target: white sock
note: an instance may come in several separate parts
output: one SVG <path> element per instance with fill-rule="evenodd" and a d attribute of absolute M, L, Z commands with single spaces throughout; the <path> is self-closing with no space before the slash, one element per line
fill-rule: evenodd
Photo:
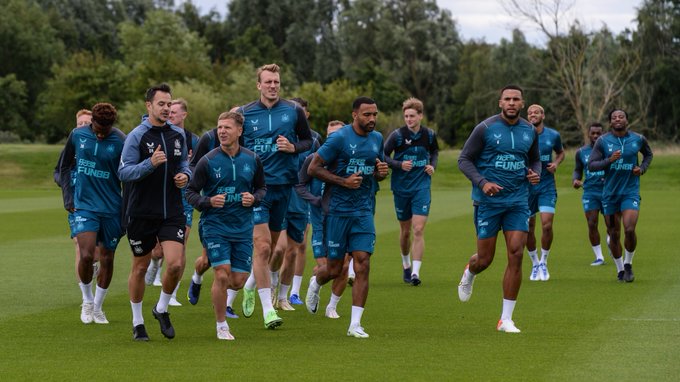
<path fill-rule="evenodd" d="M 192 276 L 192 280 L 194 283 L 195 284 L 202 284 L 203 276 L 198 274 L 195 270 Z"/>
<path fill-rule="evenodd" d="M 229 326 L 226 320 L 222 322 L 216 322 L 216 329 L 225 328 L 228 330 L 229 330 Z"/>
<path fill-rule="evenodd" d="M 94 310 L 97 311 L 101 311 L 102 309 L 103 302 L 107 293 L 107 289 L 101 288 L 98 286 L 96 286 L 96 291 L 94 297 Z"/>
<path fill-rule="evenodd" d="M 310 280 L 309 290 L 310 288 L 314 293 L 318 293 L 320 291 L 321 287 L 316 281 L 316 276 L 313 276 Z"/>
<path fill-rule="evenodd" d="M 511 300 L 503 299 L 503 305 L 501 319 L 503 321 L 508 320 L 512 320 L 512 317 L 516 302 L 515 300 Z"/>
<path fill-rule="evenodd" d="M 303 278 L 303 276 L 294 275 L 292 284 L 291 291 L 290 290 L 291 295 L 300 295 L 300 289 Z"/>
<path fill-rule="evenodd" d="M 592 247 L 593 251 L 597 260 L 604 260 L 603 257 L 601 245 L 597 244 L 599 245 L 593 246 Z"/>
<path fill-rule="evenodd" d="M 280 284 L 278 295 L 278 299 L 280 300 L 284 300 L 287 299 L 288 295 L 288 292 L 290 288 L 290 285 Z"/>
<path fill-rule="evenodd" d="M 634 254 L 635 251 L 629 252 L 629 251 L 624 249 L 624 264 L 631 264 L 632 266 L 632 262 Z"/>
<path fill-rule="evenodd" d="M 251 272 L 244 286 L 247 289 L 252 290 L 256 289 L 256 282 L 254 274 L 254 272 Z"/>
<path fill-rule="evenodd" d="M 263 311 L 263 316 L 266 316 L 267 313 L 274 310 L 272 303 L 271 296 L 271 289 L 269 288 L 261 288 L 263 289 L 258 289 L 258 294 L 259 294 L 262 307 Z"/>
<path fill-rule="evenodd" d="M 177 285 L 172 294 L 171 297 L 176 300 L 177 292 L 180 286 L 181 280 Z"/>
<path fill-rule="evenodd" d="M 92 293 L 92 281 L 89 281 L 91 282 L 87 284 L 83 284 L 82 282 L 78 283 L 82 293 L 82 297 L 83 303 L 93 303 L 94 297 Z"/>
<path fill-rule="evenodd" d="M 238 293 L 238 290 L 228 289 L 227 290 L 227 306 L 230 307 L 231 307 Z"/>
<path fill-rule="evenodd" d="M 474 279 L 475 275 L 474 273 L 469 270 L 469 268 L 466 268 L 464 272 L 464 276 L 468 282 L 472 281 Z"/>
<path fill-rule="evenodd" d="M 354 265 L 354 261 L 353 258 L 351 258 L 349 263 L 348 272 L 348 277 L 353 278 L 355 278 L 355 273 L 353 263 Z"/>
<path fill-rule="evenodd" d="M 168 311 L 168 306 L 170 299 L 172 296 L 172 294 L 168 294 L 166 293 L 161 289 L 160 297 L 158 303 L 157 301 L 156 310 L 159 313 L 164 313 Z"/>
<path fill-rule="evenodd" d="M 339 302 L 341 298 L 341 296 L 338 296 L 333 293 L 332 292 L 331 297 L 329 303 L 327 306 L 327 309 L 332 308 L 332 309 L 336 309 Z"/>
<path fill-rule="evenodd" d="M 277 271 L 270 271 L 271 282 L 271 286 L 273 290 L 274 289 L 278 286 L 279 282 L 279 272 Z"/>
<path fill-rule="evenodd" d="M 404 269 L 407 269 L 411 267 L 410 254 L 403 255 L 403 254 L 401 255 L 402 259 L 402 264 Z"/>
<path fill-rule="evenodd" d="M 618 257 L 620 258 L 615 258 L 614 261 L 615 264 L 617 269 L 617 272 L 620 272 L 624 270 L 623 261 L 623 257 Z"/>
<path fill-rule="evenodd" d="M 547 265 L 547 262 L 550 251 L 548 248 L 548 250 L 541 248 L 541 258 L 540 262 L 544 264 L 545 265 Z"/>
<path fill-rule="evenodd" d="M 415 260 L 413 261 L 412 270 L 412 274 L 419 275 L 419 271 L 422 264 L 422 261 Z"/>
<path fill-rule="evenodd" d="M 149 265 L 147 269 L 148 270 L 154 268 L 152 267 L 156 267 L 160 268 L 159 265 L 159 260 L 161 259 L 157 259 L 151 258 Z"/>
<path fill-rule="evenodd" d="M 138 326 L 136 325 L 144 324 L 144 320 L 142 312 L 142 305 L 143 301 L 138 302 L 140 303 L 135 303 L 131 301 L 130 300 L 133 318 L 133 326 Z"/>
<path fill-rule="evenodd" d="M 528 251 L 528 254 L 532 262 L 532 265 L 535 266 L 539 264 L 539 261 L 537 253 L 537 248 L 536 250 L 530 251 Z"/>
<path fill-rule="evenodd" d="M 361 325 L 361 320 L 363 312 L 364 312 L 364 308 L 362 307 L 352 305 L 351 310 L 351 318 L 350 327 L 354 325 Z"/>

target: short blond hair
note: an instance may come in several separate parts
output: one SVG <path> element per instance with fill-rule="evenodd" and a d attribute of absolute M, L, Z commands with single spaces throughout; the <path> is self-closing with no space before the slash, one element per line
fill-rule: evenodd
<path fill-rule="evenodd" d="M 187 102 L 186 100 L 182 98 L 177 98 L 179 99 L 172 100 L 170 106 L 171 104 L 171 106 L 176 104 L 181 105 L 182 111 L 187 112 L 188 110 L 187 106 Z"/>
<path fill-rule="evenodd" d="M 423 102 L 418 99 L 414 97 L 409 98 L 403 102 L 402 108 L 402 112 L 408 109 L 414 109 L 419 114 L 423 114 L 424 107 Z"/>
<path fill-rule="evenodd" d="M 218 121 L 230 119 L 234 121 L 240 127 L 242 127 L 244 122 L 244 118 L 242 114 L 238 113 L 239 112 L 227 111 L 229 112 L 224 112 L 219 115 L 218 120 Z"/>
<path fill-rule="evenodd" d="M 256 73 L 257 75 L 257 81 L 260 82 L 261 78 L 261 73 L 265 71 L 267 71 L 275 73 L 280 73 L 280 68 L 277 64 L 273 63 L 271 64 L 267 64 L 262 66 L 258 68 Z"/>
<path fill-rule="evenodd" d="M 87 115 L 92 116 L 92 112 L 90 110 L 86 109 L 80 109 L 76 114 L 76 119 L 83 115 Z"/>
<path fill-rule="evenodd" d="M 333 120 L 328 123 L 328 127 L 340 125 L 344 126 L 345 124 L 345 123 L 339 120 Z"/>
<path fill-rule="evenodd" d="M 533 104 L 527 108 L 527 111 L 533 108 L 536 108 L 540 110 L 542 114 L 545 114 L 544 109 L 541 105 L 537 104 Z"/>

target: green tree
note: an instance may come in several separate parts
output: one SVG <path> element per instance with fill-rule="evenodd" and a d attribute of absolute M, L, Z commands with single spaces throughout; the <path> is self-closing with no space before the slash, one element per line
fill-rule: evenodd
<path fill-rule="evenodd" d="M 10 74 L 0 78 L 0 110 L 3 110 L 3 122 L 0 128 L 1 131 L 4 131 L 20 137 L 25 137 L 30 135 L 28 129 L 24 116 L 28 109 L 26 84 L 22 81 L 19 81 L 14 74 Z"/>
<path fill-rule="evenodd" d="M 637 89 L 628 95 L 629 103 L 633 104 L 642 100 L 649 100 L 647 105 L 640 105 L 639 110 L 647 106 L 648 111 L 645 126 L 640 130 L 652 138 L 659 139 L 669 139 L 675 142 L 680 141 L 680 95 L 678 91 L 680 87 L 680 2 L 671 0 L 646 0 L 640 8 L 637 17 L 638 25 L 637 32 L 634 36 L 634 42 L 642 48 L 642 69 L 639 76 L 632 83 Z"/>
<path fill-rule="evenodd" d="M 451 85 L 457 81 L 457 69 L 461 46 L 454 22 L 449 11 L 441 11 L 433 0 L 392 0 L 388 1 L 374 0 L 359 0 L 351 2 L 343 0 L 338 22 L 338 39 L 341 47 L 343 68 L 346 76 L 355 84 L 367 84 L 371 86 L 376 99 L 385 111 L 399 110 L 402 101 L 410 94 L 424 101 L 427 115 L 438 125 L 448 125 L 451 121 L 446 117 L 451 111 L 452 96 Z"/>
<path fill-rule="evenodd" d="M 180 18 L 173 14 L 163 10 L 156 10 L 148 13 L 144 23 L 141 27 L 129 21 L 120 24 L 120 32 L 122 44 L 121 49 L 125 63 L 135 72 L 135 79 L 132 87 L 135 92 L 140 93 L 152 83 L 180 81 L 191 78 L 209 82 L 214 79 L 208 54 L 209 49 L 205 41 L 195 32 L 189 31 Z"/>
<path fill-rule="evenodd" d="M 48 80 L 44 90 L 40 95 L 38 102 L 38 120 L 41 126 L 41 133 L 51 143 L 58 141 L 67 136 L 70 131 L 75 125 L 75 112 L 83 108 L 91 108 L 96 102 L 110 102 L 119 108 L 126 101 L 135 95 L 130 86 L 133 76 L 129 68 L 120 61 L 109 59 L 98 53 L 81 52 L 73 55 L 62 65 L 55 66 L 53 70 L 54 77 Z"/>
<path fill-rule="evenodd" d="M 38 95 L 43 88 L 45 80 L 49 77 L 52 64 L 61 62 L 64 56 L 64 48 L 62 43 L 57 37 L 56 31 L 51 27 L 47 16 L 33 0 L 2 0 L 0 4 L 0 51 L 2 55 L 0 62 L 0 77 L 6 77 L 14 73 L 14 81 L 19 81 L 25 84 L 27 106 L 21 116 L 24 122 L 19 122 L 15 128 L 22 133 L 22 139 L 33 139 L 35 134 L 31 128 L 25 130 L 24 126 L 33 126 L 34 113 L 31 113 Z"/>
<path fill-rule="evenodd" d="M 347 80 L 338 80 L 325 85 L 317 82 L 308 82 L 301 85 L 293 95 L 309 101 L 310 123 L 311 127 L 324 136 L 326 135 L 326 128 L 329 121 L 336 120 L 340 120 L 349 124 L 352 120 L 352 103 L 355 98 L 360 95 L 373 96 L 366 88 L 354 86 Z"/>

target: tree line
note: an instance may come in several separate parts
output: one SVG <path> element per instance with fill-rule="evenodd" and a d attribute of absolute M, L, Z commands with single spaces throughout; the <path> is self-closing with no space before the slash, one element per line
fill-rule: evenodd
<path fill-rule="evenodd" d="M 119 109 L 118 127 L 127 132 L 137 125 L 144 111 L 143 92 L 151 83 L 168 82 L 173 88 L 173 95 L 187 99 L 190 110 L 190 129 L 199 134 L 213 127 L 220 112 L 257 98 L 255 67 L 276 61 L 282 68 L 283 97 L 301 97 L 310 101 L 311 125 L 322 134 L 329 119 L 349 120 L 351 100 L 361 94 L 375 98 L 382 112 L 378 128 L 387 131 L 402 125 L 400 103 L 410 95 L 425 101 L 427 122 L 448 145 L 461 145 L 477 122 L 497 112 L 498 89 L 511 82 L 523 86 L 526 102 L 544 105 L 548 124 L 558 129 L 567 145 L 579 145 L 591 120 L 604 122 L 611 107 L 624 108 L 629 114 L 632 128 L 655 140 L 679 141 L 680 90 L 680 0 L 645 0 L 637 10 L 637 29 L 614 34 L 606 27 L 589 31 L 576 20 L 563 30 L 559 27 L 560 9 L 552 9 L 552 19 L 540 17 L 541 8 L 519 0 L 502 0 L 506 11 L 529 27 L 537 27 L 544 34 L 546 46 L 531 46 L 519 29 L 496 45 L 480 40 L 462 41 L 452 12 L 440 9 L 434 0 L 231 0 L 225 17 L 214 10 L 202 15 L 191 1 L 176 5 L 173 0 L 0 0 L 0 103 L 5 119 L 0 126 L 0 142 L 13 140 L 59 142 L 74 128 L 74 112 L 98 102 L 110 102 Z M 561 1 L 531 1 L 543 7 L 561 5 Z"/>

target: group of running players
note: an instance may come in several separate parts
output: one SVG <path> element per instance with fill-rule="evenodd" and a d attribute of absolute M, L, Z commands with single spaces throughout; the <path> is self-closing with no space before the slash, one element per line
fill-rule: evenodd
<path fill-rule="evenodd" d="M 375 246 L 375 193 L 392 168 L 391 186 L 400 233 L 399 239 L 404 283 L 419 286 L 424 249 L 424 233 L 431 202 L 431 179 L 436 169 L 439 149 L 435 132 L 423 125 L 423 102 L 411 97 L 402 104 L 405 126 L 393 131 L 386 140 L 375 130 L 379 107 L 370 97 L 357 97 L 352 104 L 352 122 L 330 121 L 325 142 L 309 126 L 306 100 L 280 98 L 280 67 L 271 63 L 257 69 L 258 100 L 218 115 L 217 126 L 199 138 L 183 128 L 188 106 L 183 99 L 172 99 L 171 90 L 165 83 L 148 89 L 145 97 L 147 113 L 127 136 L 113 126 L 118 113 L 112 104 L 97 103 L 90 113 L 79 111 L 78 126 L 70 133 L 54 174 L 61 187 L 76 248 L 76 270 L 82 294 L 81 322 L 108 324 L 102 306 L 112 277 L 114 252 L 125 231 L 134 257 L 128 281 L 134 340 L 149 341 L 142 310 L 145 285 L 160 284 L 162 293 L 151 311 L 166 339 L 176 336 L 167 306 L 180 305 L 175 296 L 186 264 L 186 248 L 194 209 L 201 211 L 198 230 L 203 252 L 196 260 L 187 294 L 190 304 L 198 303 L 204 274 L 212 266 L 215 275 L 211 291 L 218 340 L 234 340 L 227 319 L 240 317 L 232 306 L 238 290 L 243 290 L 242 315 L 252 317 L 259 296 L 265 328 L 275 329 L 284 323 L 277 310 L 293 310 L 303 303 L 310 313 L 317 313 L 322 285 L 332 282 L 332 293 L 324 316 L 338 319 L 337 305 L 348 282 L 353 287 L 348 337 L 369 338 L 360 322 L 368 294 L 370 258 Z M 530 280 L 549 280 L 547 261 L 552 241 L 552 224 L 557 196 L 553 174 L 565 155 L 558 132 L 543 125 L 544 111 L 538 104 L 528 107 L 528 121 L 518 116 L 524 105 L 520 87 L 510 85 L 502 90 L 499 102 L 501 113 L 478 124 L 460 154 L 459 168 L 472 182 L 478 252 L 470 259 L 458 289 L 461 301 L 470 299 L 474 277 L 493 261 L 497 231 L 504 229 L 509 262 L 503 284 L 503 312 L 497 328 L 506 332 L 519 332 L 511 318 L 521 281 L 521 260 L 525 244 L 533 262 Z M 625 112 L 617 109 L 610 114 L 611 132 L 602 136 L 602 126 L 590 126 L 591 143 L 578 150 L 573 186 L 584 188 L 583 202 L 597 265 L 604 263 L 597 230 L 598 210 L 606 216 L 611 251 L 622 281 L 633 281 L 632 260 L 636 242 L 635 229 L 639 207 L 639 178 L 651 163 L 652 153 L 644 137 L 628 131 Z M 315 265 L 304 300 L 300 296 L 309 224 Z M 533 230 L 537 211 L 542 224 L 541 255 L 539 259 Z M 623 262 L 619 236 L 621 220 L 625 230 L 625 257 Z M 638 151 L 645 156 L 638 167 Z"/>

